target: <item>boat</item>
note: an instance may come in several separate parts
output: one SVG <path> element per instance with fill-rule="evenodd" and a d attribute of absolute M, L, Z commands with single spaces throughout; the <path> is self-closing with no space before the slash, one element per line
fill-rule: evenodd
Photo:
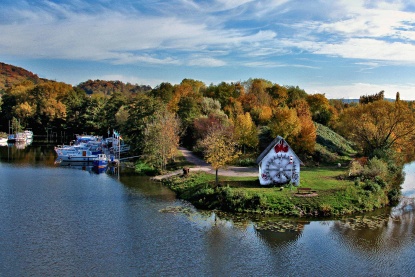
<path fill-rule="evenodd" d="M 71 155 L 75 155 L 85 150 L 89 150 L 89 146 L 88 148 L 85 144 L 81 144 L 77 145 L 59 145 L 54 148 L 54 149 L 58 156 L 58 158 L 65 156 Z"/>
<path fill-rule="evenodd" d="M 29 139 L 33 139 L 33 132 L 30 130 L 25 130 L 24 133 L 26 135 L 26 139 L 31 140 Z"/>
<path fill-rule="evenodd" d="M 98 159 L 98 154 L 91 154 L 93 153 L 89 150 L 83 150 L 76 152 L 65 155 L 58 156 L 58 159 L 56 160 L 60 160 L 62 162 L 75 162 L 92 163 L 97 157 Z"/>
<path fill-rule="evenodd" d="M 7 146 L 8 138 L 0 138 L 0 146 Z"/>
<path fill-rule="evenodd" d="M 76 169 L 86 171 L 97 174 L 104 173 L 107 171 L 107 167 L 96 167 L 92 165 L 90 164 L 92 163 L 84 163 L 78 162 L 80 163 L 64 162 L 57 162 L 56 164 L 62 167 Z"/>
<path fill-rule="evenodd" d="M 24 132 L 19 132 L 17 133 L 16 133 L 15 137 L 15 141 L 21 142 L 25 142 L 26 140 L 26 136 Z"/>
<path fill-rule="evenodd" d="M 16 140 L 16 135 L 14 134 L 9 134 L 8 136 L 8 140 L 6 141 L 11 142 L 15 142 Z"/>
<path fill-rule="evenodd" d="M 98 154 L 98 157 L 97 158 L 93 160 L 93 165 L 96 167 L 106 167 L 108 164 L 108 160 L 106 154 Z"/>

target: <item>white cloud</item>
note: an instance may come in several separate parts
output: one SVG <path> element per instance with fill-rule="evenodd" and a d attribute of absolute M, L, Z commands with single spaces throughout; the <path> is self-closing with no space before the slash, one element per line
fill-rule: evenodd
<path fill-rule="evenodd" d="M 415 64 L 415 45 L 398 42 L 392 42 L 392 43 L 374 39 L 351 39 L 344 42 L 335 44 L 327 44 L 321 43 L 320 48 L 313 52 L 317 54 L 339 56 L 344 58 L 363 59 L 361 60 L 370 59 L 388 61 L 399 61 L 403 63 L 410 63 Z"/>
<path fill-rule="evenodd" d="M 246 49 L 251 48 L 257 44 L 273 40 L 276 36 L 275 32 L 268 30 L 260 30 L 255 32 L 217 27 L 211 27 L 202 22 L 189 19 L 180 19 L 173 16 L 168 17 L 146 16 L 135 14 L 127 16 L 116 11 L 107 10 L 95 15 L 73 12 L 55 4 L 51 4 L 57 15 L 45 10 L 21 11 L 20 16 L 25 18 L 24 22 L 7 25 L 0 25 L 0 32 L 3 38 L 0 42 L 0 54 L 42 58 L 55 58 L 102 61 L 106 60 L 118 64 L 135 62 L 161 64 L 178 64 L 178 58 L 173 56 L 173 52 L 178 52 L 193 54 L 203 50 L 219 52 L 231 49 L 238 50 L 243 45 L 247 45 Z M 211 60 L 208 65 L 222 66 L 223 62 Z M 159 57 L 161 51 L 165 52 Z M 192 60 L 187 63 L 192 64 Z"/>
<path fill-rule="evenodd" d="M 400 92 L 400 100 L 415 100 L 414 89 L 415 84 L 405 84 L 401 85 L 389 84 L 385 83 L 385 84 L 357 83 L 355 83 L 348 85 L 332 85 L 328 86 L 324 85 L 305 85 L 304 88 L 309 94 L 321 93 L 325 94 L 327 98 L 332 99 L 359 99 L 360 96 L 365 95 L 372 95 L 379 92 L 383 90 L 385 93 L 385 98 L 396 99 L 396 92 Z"/>
<path fill-rule="evenodd" d="M 226 64 L 226 62 L 221 60 L 209 57 L 194 57 L 196 58 L 191 58 L 188 63 L 189 66 L 209 67 L 218 67 L 225 66 Z"/>
<path fill-rule="evenodd" d="M 229 10 L 237 8 L 246 4 L 255 1 L 253 0 L 216 0 L 214 6 L 215 6 L 217 10 Z"/>
<path fill-rule="evenodd" d="M 103 75 L 92 78 L 90 79 L 97 80 L 95 79 L 110 81 L 121 81 L 125 83 L 128 83 L 140 85 L 149 85 L 153 88 L 163 82 L 166 82 L 166 80 L 163 80 L 155 78 L 140 78 L 136 76 L 127 76 L 119 74 L 111 74 L 107 75 Z"/>

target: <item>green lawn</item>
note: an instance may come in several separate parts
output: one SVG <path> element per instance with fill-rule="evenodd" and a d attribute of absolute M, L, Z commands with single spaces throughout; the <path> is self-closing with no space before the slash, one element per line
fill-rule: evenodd
<path fill-rule="evenodd" d="M 319 216 L 340 215 L 371 210 L 385 205 L 387 201 L 383 192 L 369 192 L 355 185 L 354 181 L 346 179 L 349 169 L 333 167 L 304 167 L 301 171 L 300 187 L 308 187 L 315 191 L 317 195 L 310 197 L 300 197 L 296 196 L 297 188 L 293 187 L 265 186 L 260 185 L 257 177 L 227 177 L 221 176 L 219 187 L 215 183 L 215 176 L 201 172 L 193 173 L 186 177 L 176 176 L 163 182 L 176 192 L 179 198 L 188 200 L 197 207 L 205 209 L 215 209 L 232 212 L 241 212 L 303 216 Z"/>

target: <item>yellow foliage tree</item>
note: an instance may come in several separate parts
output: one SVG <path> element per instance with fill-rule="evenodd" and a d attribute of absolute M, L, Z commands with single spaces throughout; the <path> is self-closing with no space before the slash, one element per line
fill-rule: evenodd
<path fill-rule="evenodd" d="M 299 134 L 301 130 L 301 123 L 299 118 L 298 118 L 296 110 L 291 108 L 285 107 L 281 107 L 276 109 L 275 109 L 273 117 L 268 125 L 271 131 L 271 135 L 274 137 L 279 136 L 277 135 L 284 137 L 286 140 L 291 142 L 293 138 Z"/>
<path fill-rule="evenodd" d="M 234 137 L 243 148 L 243 152 L 245 152 L 245 147 L 249 147 L 253 148 L 257 146 L 259 142 L 258 136 L 257 129 L 249 113 L 244 113 L 246 114 L 241 114 L 236 117 L 234 125 Z"/>
<path fill-rule="evenodd" d="M 143 157 L 146 162 L 159 169 L 165 170 L 169 160 L 173 159 L 176 155 L 179 144 L 180 124 L 178 117 L 166 110 L 158 110 L 154 116 L 153 120 L 147 124 L 144 131 L 143 150 Z"/>
<path fill-rule="evenodd" d="M 310 154 L 314 152 L 316 141 L 317 132 L 316 131 L 316 127 L 313 121 L 312 121 L 311 117 L 303 116 L 299 117 L 301 129 L 300 131 L 291 144 L 294 149 L 300 153 L 308 153 Z"/>
<path fill-rule="evenodd" d="M 203 149 L 204 154 L 204 158 L 206 162 L 210 164 L 216 172 L 216 184 L 218 184 L 218 170 L 225 166 L 238 157 L 240 153 L 237 148 L 237 144 L 234 140 L 232 133 L 232 131 L 225 127 L 221 126 L 213 126 L 209 130 L 205 138 L 199 141 L 198 145 Z"/>

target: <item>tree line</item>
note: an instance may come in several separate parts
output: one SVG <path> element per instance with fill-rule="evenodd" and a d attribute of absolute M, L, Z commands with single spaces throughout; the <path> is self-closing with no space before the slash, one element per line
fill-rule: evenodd
<path fill-rule="evenodd" d="M 415 136 L 415 124 L 414 103 L 400 100 L 398 92 L 396 101 L 386 101 L 383 97 L 383 92 L 370 96 L 362 96 L 359 103 L 345 103 L 341 100 L 330 100 L 323 94 L 309 94 L 297 86 L 284 86 L 262 79 L 250 79 L 243 82 L 211 84 L 206 86 L 201 80 L 185 79 L 179 84 L 162 83 L 155 88 L 145 87 L 136 90 L 130 85 L 119 82 L 109 82 L 106 90 L 94 94 L 93 83 L 86 82 L 76 87 L 60 82 L 46 81 L 39 83 L 28 81 L 13 85 L 5 90 L 1 98 L 1 123 L 3 131 L 7 131 L 8 121 L 18 119 L 22 127 L 30 127 L 37 133 L 44 133 L 46 128 L 53 128 L 58 132 L 64 130 L 74 133 L 92 133 L 104 136 L 113 129 L 118 129 L 137 155 L 141 155 L 146 162 L 155 167 L 162 169 L 174 158 L 179 144 L 199 151 L 207 156 L 213 154 L 205 152 L 211 144 L 223 144 L 224 149 L 236 149 L 228 154 L 234 158 L 236 153 L 240 153 L 242 157 L 255 157 L 278 135 L 284 137 L 298 155 L 305 161 L 313 156 L 316 140 L 316 122 L 325 125 L 354 142 L 361 155 L 370 156 L 391 156 L 402 161 L 414 160 L 415 151 L 413 144 Z"/>

